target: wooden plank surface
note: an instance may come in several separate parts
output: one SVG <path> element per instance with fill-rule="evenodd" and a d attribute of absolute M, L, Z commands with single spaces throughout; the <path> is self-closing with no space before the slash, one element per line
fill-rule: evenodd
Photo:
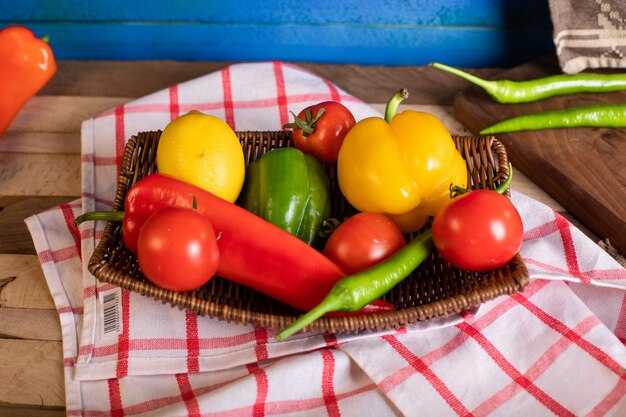
<path fill-rule="evenodd" d="M 80 122 L 86 118 L 132 99 L 224 67 L 227 63 L 135 62 L 62 62 L 54 79 L 40 94 L 29 102 L 10 129 L 0 140 L 0 271 L 0 377 L 5 382 L 0 385 L 0 416 L 55 416 L 63 414 L 64 401 L 63 362 L 58 318 L 29 234 L 24 224 L 24 218 L 54 206 L 74 200 L 80 196 Z M 432 68 L 302 64 L 306 68 L 331 80 L 351 94 L 363 99 L 381 112 L 388 97 L 400 87 L 407 87 L 413 92 L 405 107 L 428 111 L 440 117 L 453 133 L 464 134 L 468 131 L 454 118 L 452 104 L 455 94 L 467 85 L 463 81 L 453 80 Z M 547 204 L 565 215 L 563 208 L 523 175 L 516 175 L 512 187 Z M 502 71 L 496 68 L 475 71 L 479 76 L 488 77 Z"/>
<path fill-rule="evenodd" d="M 61 406 L 54 407 L 50 407 L 34 408 L 32 406 L 20 407 L 15 407 L 8 405 L 0 404 L 0 412 L 3 417 L 62 417 L 66 416 L 65 408 Z"/>
<path fill-rule="evenodd" d="M 73 133 L 80 132 L 81 122 L 104 111 L 115 107 L 130 100 L 130 98 L 122 97 L 64 96 L 66 95 L 52 96 L 39 95 L 31 98 L 15 118 L 7 130 L 9 132 L 34 132 L 57 133 Z"/>
<path fill-rule="evenodd" d="M 27 196 L 21 197 L 6 198 L 8 202 L 3 204 L 4 198 L 0 196 L 0 231 L 0 254 L 35 254 L 35 249 L 31 238 L 24 221 L 26 218 L 50 208 L 74 200 L 78 197 L 52 197 L 48 196 L 34 197 Z M 63 169 L 62 165 L 58 163 L 57 159 L 45 161 L 50 163 L 54 161 L 53 167 L 47 167 L 48 170 Z M 74 186 L 77 195 L 80 190 L 80 185 L 76 178 L 80 178 L 80 172 L 75 173 L 79 176 L 72 178 L 70 182 L 77 182 Z M 2 154 L 0 154 L 0 162 L 2 159 Z"/>
<path fill-rule="evenodd" d="M 67 133 L 49 132 L 39 132 L 17 131 L 11 130 L 4 133 L 0 142 L 0 153 L 16 153 L 39 154 L 72 154 L 76 155 L 80 154 L 80 133 L 75 131 Z"/>
<path fill-rule="evenodd" d="M 22 196 L 80 196 L 80 157 L 76 155 L 59 154 L 3 153 L 0 156 L 0 187 L 5 195 Z"/>
<path fill-rule="evenodd" d="M 40 264 L 36 255 L 20 255 L 0 253 L 0 308 L 27 309 L 55 309 L 54 303 L 46 283 Z"/>
<path fill-rule="evenodd" d="M 58 341 L 16 340 L 2 338 L 0 342 L 0 378 L 3 382 L 0 386 L 0 404 L 12 406 L 28 406 L 35 409 L 43 407 L 62 407 L 65 403 L 65 395 L 62 359 L 62 343 Z M 25 408 L 24 416 L 28 415 Z M 0 406 L 0 416 L 3 410 Z"/>
<path fill-rule="evenodd" d="M 496 135 L 507 147 L 512 163 L 570 212 L 603 238 L 608 238 L 617 249 L 626 252 L 626 129 L 598 128 L 566 128 L 517 132 Z M 454 103 L 456 118 L 476 134 L 484 128 L 501 120 L 525 114 L 540 113 L 551 110 L 577 107 L 589 105 L 617 104 L 626 102 L 626 91 L 601 94 L 580 94 L 555 97 L 530 103 L 512 105 L 497 103 L 480 88 L 473 87 L 460 92 Z M 522 65 L 498 75 L 498 79 L 528 80 L 558 73 L 559 69 L 555 62 L 543 60 Z"/>
<path fill-rule="evenodd" d="M 5 339 L 20 339 L 42 341 L 62 341 L 58 314 L 55 308 L 49 310 L 41 309 L 7 308 L 5 307 L 0 309 L 0 338 Z"/>

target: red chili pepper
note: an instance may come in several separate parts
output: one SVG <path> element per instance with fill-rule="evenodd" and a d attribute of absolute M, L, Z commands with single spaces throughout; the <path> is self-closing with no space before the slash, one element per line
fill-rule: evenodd
<path fill-rule="evenodd" d="M 194 196 L 197 201 L 197 209 L 209 218 L 217 234 L 220 257 L 217 275 L 253 289 L 301 310 L 311 309 L 321 301 L 336 282 L 346 275 L 339 267 L 319 252 L 298 238 L 242 208 L 193 185 L 162 174 L 152 174 L 140 180 L 128 191 L 125 201 L 125 212 L 91 212 L 77 217 L 75 225 L 87 220 L 105 220 L 122 221 L 123 239 L 130 250 L 136 254 L 139 231 L 149 217 L 161 209 L 171 206 L 191 207 Z M 367 307 L 366 311 L 379 312 L 394 309 L 392 304 L 379 300 Z"/>
<path fill-rule="evenodd" d="M 52 77 L 57 69 L 55 58 L 46 38 L 42 39 L 36 38 L 29 29 L 19 26 L 11 26 L 0 30 L 0 134 L 2 134 L 20 110 L 32 96 L 36 94 Z"/>

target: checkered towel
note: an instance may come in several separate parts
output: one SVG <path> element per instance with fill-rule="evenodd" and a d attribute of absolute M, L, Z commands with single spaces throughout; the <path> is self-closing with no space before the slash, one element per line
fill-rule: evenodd
<path fill-rule="evenodd" d="M 486 302 L 479 311 L 378 333 L 347 335 L 300 334 L 280 343 L 273 340 L 277 330 L 220 321 L 182 311 L 149 298 L 98 282 L 85 267 L 103 231 L 104 222 L 81 224 L 80 231 L 72 226 L 73 218 L 82 212 L 110 209 L 116 186 L 116 177 L 126 139 L 140 131 L 163 129 L 168 122 L 193 108 L 223 118 L 236 130 L 279 130 L 293 112 L 323 100 L 342 101 L 358 119 L 378 114 L 367 105 L 323 79 L 296 66 L 278 62 L 235 65 L 126 104 L 86 120 L 82 126 L 82 199 L 43 212 L 26 220 L 62 324 L 67 412 L 69 416 L 150 415 L 175 416 L 354 415 L 364 416 L 403 415 L 618 415 L 626 413 L 626 297 L 626 271 L 557 212 L 515 191 L 512 198 L 524 221 L 525 231 L 522 253 L 532 279 L 525 292 Z"/>

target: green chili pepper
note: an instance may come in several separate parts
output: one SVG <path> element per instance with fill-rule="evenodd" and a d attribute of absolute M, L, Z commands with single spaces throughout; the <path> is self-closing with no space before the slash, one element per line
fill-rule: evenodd
<path fill-rule="evenodd" d="M 432 252 L 434 248 L 431 229 L 429 229 L 414 239 L 386 260 L 370 268 L 344 278 L 335 283 L 329 293 L 320 304 L 299 318 L 289 326 L 276 335 L 276 339 L 281 340 L 286 338 L 310 324 L 317 319 L 327 313 L 335 311 L 343 311 L 352 312 L 357 311 L 369 302 L 366 300 L 374 300 L 386 293 L 405 278 L 423 262 Z"/>
<path fill-rule="evenodd" d="M 277 334 L 276 339 L 281 341 L 297 332 L 325 314 L 335 311 L 341 311 L 354 312 L 385 294 L 413 272 L 434 250 L 434 243 L 432 239 L 432 231 L 428 229 L 384 261 L 367 269 L 346 277 L 336 282 L 322 302 Z M 498 186 L 495 191 L 501 194 L 505 192 L 512 180 L 512 167 L 509 163 L 509 175 L 504 183 Z"/>
<path fill-rule="evenodd" d="M 554 96 L 581 93 L 599 93 L 626 90 L 626 73 L 612 74 L 593 74 L 589 73 L 577 74 L 560 74 L 524 81 L 514 81 L 506 80 L 488 81 L 455 68 L 438 63 L 429 64 L 436 68 L 458 76 L 481 87 L 496 101 L 500 103 L 521 103 L 539 100 Z"/>
<path fill-rule="evenodd" d="M 604 127 L 621 128 L 626 127 L 626 104 L 618 104 L 614 105 L 601 105 L 585 106 L 524 115 L 504 120 L 497 123 L 482 130 L 479 134 L 495 134 L 508 132 L 558 128 L 581 127 Z"/>

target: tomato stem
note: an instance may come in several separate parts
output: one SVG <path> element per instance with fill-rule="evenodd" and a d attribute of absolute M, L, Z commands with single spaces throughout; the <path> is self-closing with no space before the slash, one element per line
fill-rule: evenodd
<path fill-rule="evenodd" d="M 387 104 L 384 117 L 386 122 L 391 123 L 392 118 L 396 113 L 400 103 L 409 97 L 409 93 L 407 89 L 403 88 L 395 93 L 390 99 Z"/>
<path fill-rule="evenodd" d="M 509 170 L 509 173 L 505 181 L 497 187 L 494 191 L 500 194 L 504 194 L 507 189 L 511 183 L 513 174 L 512 164 L 509 162 L 508 166 Z M 470 192 L 472 190 L 451 184 L 450 189 L 450 197 L 453 198 L 466 193 Z"/>
<path fill-rule="evenodd" d="M 450 189 L 450 198 L 454 198 L 461 195 L 465 194 L 471 191 L 472 190 L 463 187 L 451 184 Z"/>
<path fill-rule="evenodd" d="M 291 128 L 292 129 L 301 129 L 303 132 L 303 136 L 307 137 L 314 133 L 315 129 L 315 125 L 318 120 L 324 115 L 326 111 L 324 108 L 320 108 L 315 115 L 311 115 L 311 110 L 307 108 L 305 111 L 305 119 L 300 118 L 293 112 L 289 111 L 294 117 L 294 122 L 292 123 L 286 124 L 282 127 L 285 129 Z"/>
<path fill-rule="evenodd" d="M 331 218 L 327 219 L 322 222 L 322 226 L 318 234 L 320 237 L 325 238 L 329 237 L 339 226 L 341 223 L 341 221 L 335 218 Z"/>

